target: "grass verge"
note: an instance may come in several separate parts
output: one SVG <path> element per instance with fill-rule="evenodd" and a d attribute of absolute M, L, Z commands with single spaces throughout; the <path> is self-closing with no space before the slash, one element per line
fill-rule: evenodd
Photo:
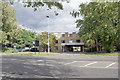
<path fill-rule="evenodd" d="M 20 52 L 15 53 L 9 52 L 0 52 L 1 55 L 39 55 L 45 56 L 47 55 L 51 56 L 52 55 L 56 55 L 60 53 L 51 52 L 49 55 L 47 52 L 40 52 L 41 53 L 39 54 L 39 52 L 36 52 L 37 53 L 35 54 L 35 52 Z M 89 52 L 87 53 L 80 53 L 80 56 L 116 56 L 120 55 L 120 52 L 108 53 L 101 53 L 93 52 Z M 74 54 L 74 53 L 73 52 L 73 54 Z"/>
<path fill-rule="evenodd" d="M 56 55 L 58 53 L 49 53 L 49 54 L 46 52 L 40 52 L 41 53 L 39 54 L 39 52 L 36 52 L 37 53 L 35 54 L 35 52 L 20 52 L 15 53 L 7 52 L 0 52 L 1 55 L 39 55 L 45 56 L 46 55 Z"/>
<path fill-rule="evenodd" d="M 80 55 L 85 56 L 116 56 L 120 55 L 120 53 L 116 52 L 112 53 L 95 53 L 89 52 L 91 53 L 83 53 Z"/>

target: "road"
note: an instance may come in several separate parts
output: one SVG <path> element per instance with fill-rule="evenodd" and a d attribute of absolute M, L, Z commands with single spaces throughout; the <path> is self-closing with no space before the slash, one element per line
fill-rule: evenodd
<path fill-rule="evenodd" d="M 2 55 L 2 77 L 19 78 L 118 78 L 118 57 L 112 56 L 82 56 L 78 54 L 57 54 L 59 55 L 45 56 L 39 56 L 21 55 Z"/>

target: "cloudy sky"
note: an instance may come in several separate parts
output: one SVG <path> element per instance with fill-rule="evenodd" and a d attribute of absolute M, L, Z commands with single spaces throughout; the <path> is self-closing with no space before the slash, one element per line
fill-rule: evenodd
<path fill-rule="evenodd" d="M 78 31 L 78 27 L 77 29 L 75 23 L 75 18 L 70 15 L 70 12 L 73 10 L 78 10 L 78 8 L 79 4 L 83 3 L 90 2 L 90 0 L 71 0 L 70 3 L 64 2 L 63 4 L 62 2 L 64 10 L 59 10 L 54 7 L 52 8 L 53 9 L 48 11 L 46 6 L 41 8 L 41 7 L 36 11 L 34 11 L 34 9 L 30 7 L 28 8 L 23 7 L 23 4 L 22 3 L 14 2 L 16 3 L 12 6 L 15 7 L 17 16 L 17 18 L 19 25 L 23 25 L 27 27 L 25 28 L 28 28 L 39 33 L 45 31 L 47 31 L 48 29 L 48 19 L 46 17 L 48 14 L 50 17 L 49 22 L 49 31 L 52 32 L 71 32 Z M 59 15 L 57 16 L 55 16 L 54 11 L 55 10 L 57 10 L 58 13 L 59 11 Z M 81 16 L 80 18 L 82 18 Z"/>

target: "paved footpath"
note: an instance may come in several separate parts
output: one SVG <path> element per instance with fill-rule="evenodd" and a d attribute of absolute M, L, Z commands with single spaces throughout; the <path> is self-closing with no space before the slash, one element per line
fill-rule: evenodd
<path fill-rule="evenodd" d="M 2 72 L 1 76 L 4 77 L 8 77 L 13 78 L 11 77 L 18 78 L 118 78 L 118 57 L 114 56 L 82 56 L 78 54 L 57 54 L 59 55 L 47 56 L 32 56 L 24 55 L 26 56 L 20 55 L 2 55 Z"/>

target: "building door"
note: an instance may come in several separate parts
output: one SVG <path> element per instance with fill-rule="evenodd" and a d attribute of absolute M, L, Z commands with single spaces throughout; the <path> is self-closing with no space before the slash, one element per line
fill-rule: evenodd
<path fill-rule="evenodd" d="M 77 47 L 79 46 L 75 47 L 77 46 L 73 47 L 73 51 L 76 52 L 78 51 L 79 53 L 81 51 L 81 47 Z"/>
<path fill-rule="evenodd" d="M 69 52 L 73 52 L 73 46 L 70 46 L 69 48 Z"/>
<path fill-rule="evenodd" d="M 65 52 L 65 46 L 62 46 L 62 52 Z"/>

